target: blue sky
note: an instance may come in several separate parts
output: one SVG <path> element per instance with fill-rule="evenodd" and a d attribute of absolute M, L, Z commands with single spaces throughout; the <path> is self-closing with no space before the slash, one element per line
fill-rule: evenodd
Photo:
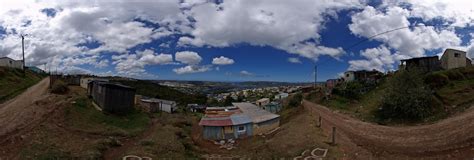
<path fill-rule="evenodd" d="M 368 1 L 340 0 L 317 2 L 308 0 L 288 1 L 223 1 L 219 3 L 198 0 L 171 1 L 129 2 L 86 1 L 82 2 L 40 1 L 10 2 L 0 8 L 0 56 L 7 56 L 18 59 L 21 47 L 18 43 L 18 34 L 28 34 L 26 43 L 27 65 L 33 65 L 72 74 L 79 73 L 103 75 L 114 75 L 144 79 L 230 81 L 274 81 L 305 82 L 312 81 L 314 77 L 314 64 L 318 65 L 318 80 L 322 81 L 333 78 L 348 70 L 370 70 L 374 69 L 384 72 L 396 70 L 400 59 L 441 54 L 445 48 L 454 48 L 467 51 L 469 57 L 474 57 L 473 31 L 474 27 L 474 2 L 465 1 L 454 3 L 447 1 L 402 0 L 396 1 Z M 368 39 L 373 35 L 400 27 L 406 28 Z M 351 45 L 366 40 L 356 46 Z"/>

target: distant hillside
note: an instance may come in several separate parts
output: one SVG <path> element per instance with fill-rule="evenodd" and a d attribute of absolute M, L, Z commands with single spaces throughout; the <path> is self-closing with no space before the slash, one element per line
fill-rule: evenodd
<path fill-rule="evenodd" d="M 9 99 L 12 98 L 21 93 L 28 88 L 33 85 L 40 81 L 45 76 L 40 75 L 28 70 L 27 69 L 26 74 L 23 74 L 23 71 L 18 69 L 13 69 L 4 67 L 0 67 L 0 103 L 4 102 Z"/>
<path fill-rule="evenodd" d="M 206 95 L 201 95 L 187 94 L 165 86 L 162 86 L 152 81 L 140 80 L 133 81 L 123 80 L 117 80 L 114 82 L 118 82 L 125 85 L 133 87 L 137 89 L 137 94 L 143 95 L 149 97 L 153 97 L 168 100 L 172 100 L 184 105 L 186 104 L 193 103 L 203 104 L 206 103 L 207 99 Z"/>

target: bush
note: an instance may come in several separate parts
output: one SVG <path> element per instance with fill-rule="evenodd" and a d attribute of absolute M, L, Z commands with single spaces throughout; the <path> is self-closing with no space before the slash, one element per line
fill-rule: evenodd
<path fill-rule="evenodd" d="M 378 112 L 378 118 L 384 121 L 392 119 L 407 120 L 420 120 L 425 118 L 431 115 L 438 104 L 434 102 L 436 102 L 430 90 L 427 85 L 423 83 L 422 75 L 416 72 L 401 71 L 393 76 L 388 82 L 388 86 L 387 90 L 383 96 L 381 107 Z"/>
<path fill-rule="evenodd" d="M 448 84 L 449 82 L 449 78 L 445 74 L 439 73 L 433 73 L 426 76 L 424 82 L 431 87 L 435 88 L 439 88 Z"/>
<path fill-rule="evenodd" d="M 448 70 L 444 72 L 449 79 L 450 80 L 461 80 L 465 79 L 464 75 L 461 73 L 459 69 L 456 69 L 452 70 Z"/>
<path fill-rule="evenodd" d="M 460 71 L 466 78 L 470 79 L 474 79 L 474 67 L 466 67 L 460 70 Z"/>
<path fill-rule="evenodd" d="M 338 87 L 334 88 L 333 93 L 337 95 L 341 96 L 345 98 L 351 99 L 355 99 L 356 100 L 360 98 L 362 94 L 374 88 L 375 85 L 370 83 L 365 82 L 353 81 L 352 82 L 348 82 L 344 85 L 339 85 Z"/>
<path fill-rule="evenodd" d="M 302 94 L 300 93 L 299 93 L 295 95 L 290 99 L 289 104 L 290 107 L 298 107 L 300 104 L 303 98 Z"/>
<path fill-rule="evenodd" d="M 60 80 L 56 80 L 53 84 L 51 90 L 52 93 L 59 94 L 63 94 L 67 92 L 68 91 L 68 87 L 66 83 Z"/>

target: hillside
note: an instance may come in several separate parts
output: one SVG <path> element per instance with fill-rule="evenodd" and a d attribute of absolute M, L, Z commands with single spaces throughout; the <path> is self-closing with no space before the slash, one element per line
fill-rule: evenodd
<path fill-rule="evenodd" d="M 185 105 L 191 103 L 195 103 L 202 104 L 206 103 L 207 99 L 206 95 L 201 95 L 187 94 L 171 88 L 170 87 L 162 86 L 158 84 L 151 81 L 141 80 L 132 81 L 124 80 L 118 80 L 114 82 L 116 82 L 129 86 L 133 87 L 137 89 L 137 94 L 149 97 L 160 98 L 160 99 L 171 100 L 178 102 L 180 104 Z"/>
<path fill-rule="evenodd" d="M 13 69 L 4 67 L 0 67 L 0 103 L 12 98 L 21 93 L 29 87 L 39 82 L 39 81 L 44 77 L 28 70 L 23 75 L 23 71 L 18 69 Z"/>
<path fill-rule="evenodd" d="M 433 99 L 442 105 L 440 108 L 434 108 L 434 113 L 422 121 L 425 122 L 433 122 L 461 112 L 474 104 L 474 67 L 469 67 L 463 68 L 449 70 L 439 71 L 423 75 L 424 82 L 430 87 L 433 93 Z M 320 93 L 314 92 L 306 96 L 306 99 L 318 103 L 360 119 L 364 121 L 381 123 L 377 118 L 376 113 L 382 102 L 384 93 L 386 93 L 388 86 L 387 81 L 392 77 L 386 77 L 384 80 L 371 90 L 358 96 L 357 98 L 335 94 L 333 94 L 329 100 L 322 99 Z M 395 124 L 403 123 L 406 124 L 419 123 L 417 122 L 410 122 L 395 122 Z"/>

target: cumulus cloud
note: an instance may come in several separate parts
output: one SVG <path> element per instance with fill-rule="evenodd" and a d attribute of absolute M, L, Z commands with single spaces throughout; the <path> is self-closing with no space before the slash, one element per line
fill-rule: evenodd
<path fill-rule="evenodd" d="M 113 64 L 115 64 L 116 65 L 115 70 L 116 70 L 118 74 L 127 76 L 131 77 L 136 76 L 140 76 L 147 75 L 146 71 L 145 70 L 145 66 L 150 65 L 160 65 L 169 64 L 173 62 L 171 54 L 158 54 L 151 50 L 143 50 L 145 51 L 140 51 L 135 54 L 128 54 L 116 55 L 112 56 L 112 60 L 114 60 Z"/>
<path fill-rule="evenodd" d="M 223 56 L 221 56 L 219 57 L 213 58 L 212 63 L 212 64 L 217 65 L 227 65 L 234 64 L 234 60 Z"/>
<path fill-rule="evenodd" d="M 318 42 L 321 37 L 319 33 L 324 27 L 323 26 L 326 16 L 335 16 L 336 12 L 344 9 L 357 8 L 363 6 L 359 1 L 349 0 L 320 2 L 311 0 L 292 1 L 278 0 L 263 0 L 258 2 L 242 1 L 224 1 L 218 4 L 210 3 L 200 4 L 185 12 L 195 20 L 194 29 L 189 32 L 190 36 L 184 36 L 180 38 L 178 44 L 183 46 L 187 45 L 202 46 L 207 45 L 217 47 L 225 47 L 241 43 L 248 43 L 252 45 L 261 46 L 267 45 L 309 58 L 314 59 L 321 55 L 339 56 L 343 53 L 340 48 L 331 48 L 320 46 Z M 330 50 L 330 53 L 324 52 Z M 312 43 L 307 41 L 313 41 Z"/>
<path fill-rule="evenodd" d="M 247 70 L 242 70 L 240 73 L 241 76 L 248 77 L 253 76 L 256 74 L 246 71 Z"/>
<path fill-rule="evenodd" d="M 182 51 L 180 52 L 176 52 L 175 57 L 176 61 L 178 61 L 185 64 L 194 65 L 199 64 L 202 60 L 201 56 L 199 56 L 199 54 L 195 52 L 189 51 Z"/>
<path fill-rule="evenodd" d="M 398 60 L 403 59 L 403 56 L 396 55 L 391 53 L 390 49 L 385 46 L 381 46 L 376 48 L 370 48 L 362 51 L 361 50 L 360 55 L 367 59 L 359 60 L 351 60 L 348 62 L 350 65 L 348 70 L 373 70 L 373 69 L 384 72 L 384 71 L 393 70 L 394 68 L 394 64 L 398 64 Z"/>
<path fill-rule="evenodd" d="M 421 25 L 416 27 L 403 29 L 375 37 L 374 39 L 385 43 L 391 48 L 397 50 L 399 54 L 414 57 L 424 56 L 426 51 L 443 48 L 443 47 L 456 46 L 460 45 L 461 40 L 455 33 L 454 29 L 450 28 L 446 28 L 442 30 L 439 30 L 434 27 Z M 352 17 L 352 24 L 349 25 L 350 30 L 356 35 L 369 38 L 374 35 L 397 28 L 404 27 L 408 27 L 412 25 L 408 20 L 410 14 L 409 10 L 395 6 L 387 8 L 386 11 L 380 11 L 368 5 L 362 12 L 354 14 Z"/>
<path fill-rule="evenodd" d="M 212 70 L 211 66 L 201 66 L 193 65 L 190 65 L 186 66 L 180 68 L 176 68 L 172 70 L 177 74 L 186 74 L 195 73 L 204 72 Z"/>
<path fill-rule="evenodd" d="M 291 63 L 297 63 L 301 64 L 302 63 L 300 59 L 296 57 L 291 57 L 287 59 L 289 60 L 288 61 Z"/>

